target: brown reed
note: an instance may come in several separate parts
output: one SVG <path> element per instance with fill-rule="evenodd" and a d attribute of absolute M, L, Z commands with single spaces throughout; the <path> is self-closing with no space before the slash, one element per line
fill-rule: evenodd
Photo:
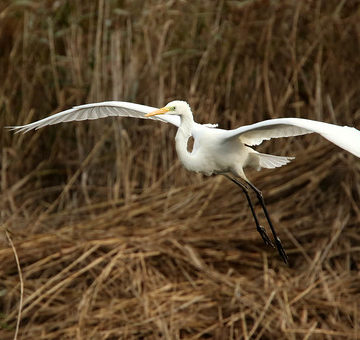
<path fill-rule="evenodd" d="M 256 231 L 244 198 L 237 188 L 220 176 L 208 178 L 186 172 L 177 159 L 173 143 L 175 128 L 151 122 L 127 119 L 107 119 L 48 127 L 25 135 L 15 135 L 2 128 L 8 125 L 24 124 L 77 104 L 105 100 L 122 100 L 160 106 L 173 99 L 187 99 L 192 106 L 198 122 L 218 123 L 225 129 L 270 118 L 292 116 L 360 127 L 360 32 L 360 4 L 356 1 L 224 1 L 154 1 L 17 1 L 4 0 L 0 5 L 0 129 L 1 133 L 0 256 L 0 339 L 13 339 L 19 312 L 20 282 L 14 249 L 19 258 L 24 288 L 19 337 L 25 339 L 360 339 L 360 238 L 359 234 L 360 164 L 358 159 L 314 135 L 266 142 L 258 150 L 284 155 L 296 155 L 297 159 L 284 168 L 248 173 L 250 178 L 263 192 L 276 227 L 290 258 L 290 267 L 285 266 L 274 250 L 265 247 Z M 10 232 L 15 249 L 7 241 L 5 230 Z"/>

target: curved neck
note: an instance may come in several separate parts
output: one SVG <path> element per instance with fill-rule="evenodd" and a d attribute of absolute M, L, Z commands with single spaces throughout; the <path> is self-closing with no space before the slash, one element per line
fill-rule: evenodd
<path fill-rule="evenodd" d="M 192 135 L 192 130 L 194 123 L 193 117 L 191 113 L 188 115 L 184 115 L 180 116 L 181 122 L 176 135 L 175 140 L 177 154 L 185 168 L 192 171 L 193 160 L 193 156 L 187 149 L 188 140 Z"/>

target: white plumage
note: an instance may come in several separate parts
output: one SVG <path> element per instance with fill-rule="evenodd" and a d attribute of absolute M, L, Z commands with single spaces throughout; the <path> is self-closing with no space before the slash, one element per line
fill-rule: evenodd
<path fill-rule="evenodd" d="M 360 133 L 357 129 L 345 126 L 343 127 L 318 121 L 296 118 L 278 118 L 264 121 L 230 130 L 217 129 L 220 133 L 217 134 L 217 138 L 225 140 L 233 137 L 238 136 L 243 144 L 250 146 L 260 145 L 262 141 L 274 138 L 296 136 L 311 133 L 317 133 L 335 144 L 359 157 L 360 157 Z M 156 110 L 156 108 L 144 105 L 126 102 L 116 101 L 104 102 L 80 105 L 26 125 L 9 127 L 17 132 L 26 132 L 46 126 L 65 122 L 98 119 L 113 116 L 121 117 L 144 118 L 153 119 L 169 123 L 179 127 L 180 125 L 182 113 L 172 112 L 165 114 L 147 117 L 144 115 Z M 210 128 L 215 134 L 215 129 L 218 124 L 198 124 L 194 122 L 192 129 L 195 138 L 196 133 L 204 128 Z M 191 113 L 190 109 L 186 103 L 181 101 L 174 101 L 181 104 Z"/>
<path fill-rule="evenodd" d="M 48 125 L 52 125 L 64 122 L 99 119 L 112 116 L 116 117 L 148 118 L 144 116 L 144 115 L 153 111 L 157 108 L 133 103 L 117 101 L 110 101 L 106 102 L 87 104 L 73 107 L 73 108 L 66 110 L 32 123 L 26 125 L 9 127 L 17 132 L 26 132 L 43 127 Z M 153 117 L 149 118 L 170 123 L 176 126 L 180 126 L 180 117 L 165 115 L 160 117 Z"/>
<path fill-rule="evenodd" d="M 207 124 L 202 125 L 195 122 L 189 105 L 183 101 L 175 101 L 171 102 L 161 109 L 132 103 L 116 101 L 111 101 L 77 106 L 43 119 L 26 125 L 9 127 L 17 132 L 26 132 L 46 126 L 65 122 L 95 119 L 112 116 L 155 119 L 164 122 L 170 123 L 178 127 L 175 141 L 177 153 L 183 165 L 189 170 L 203 173 L 207 175 L 216 174 L 223 174 L 242 188 L 247 198 L 254 217 L 257 228 L 266 244 L 272 244 L 263 228 L 259 224 L 248 194 L 249 187 L 254 190 L 261 204 L 273 234 L 275 243 L 282 258 L 286 262 L 287 258 L 284 250 L 270 220 L 260 191 L 249 182 L 244 173 L 243 169 L 248 166 L 256 169 L 281 167 L 289 162 L 293 157 L 276 156 L 259 153 L 249 147 L 261 144 L 266 139 L 295 136 L 311 133 L 319 134 L 328 140 L 360 158 L 360 131 L 354 128 L 345 126 L 343 127 L 318 121 L 296 118 L 283 118 L 267 120 L 231 130 L 217 129 L 217 125 Z M 194 146 L 192 152 L 187 151 L 187 143 L 191 135 L 194 139 Z M 236 178 L 242 178 L 248 186 L 241 184 Z M 235 178 L 228 177 L 231 173 Z"/>

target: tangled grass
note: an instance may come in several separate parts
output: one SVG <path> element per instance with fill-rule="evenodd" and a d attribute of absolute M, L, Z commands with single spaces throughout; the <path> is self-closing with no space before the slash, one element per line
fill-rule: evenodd
<path fill-rule="evenodd" d="M 219 123 L 224 129 L 269 118 L 295 116 L 360 127 L 360 59 L 360 7 L 357 1 L 168 1 L 28 1 L 3 1 L 0 5 L 0 101 L 1 156 L 0 339 L 13 339 L 18 320 L 20 339 L 340 339 L 360 339 L 360 231 L 360 160 L 313 135 L 264 143 L 260 151 L 297 156 L 295 161 L 283 168 L 248 173 L 250 178 L 263 192 L 274 223 L 290 258 L 290 267 L 285 266 L 274 250 L 265 247 L 256 231 L 244 197 L 231 183 L 220 177 L 206 178 L 186 172 L 177 160 L 173 145 L 175 128 L 146 121 L 111 119 L 54 126 L 24 135 L 14 135 L 2 128 L 8 125 L 24 124 L 77 104 L 95 101 L 117 99 L 159 106 L 174 98 L 189 100 L 199 122 Z M 21 279 L 14 253 L 19 259 Z M 21 317 L 17 317 L 22 296 Z"/>

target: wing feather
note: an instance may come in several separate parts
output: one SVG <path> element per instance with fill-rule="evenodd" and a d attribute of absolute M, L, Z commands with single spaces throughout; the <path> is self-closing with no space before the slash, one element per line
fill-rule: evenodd
<path fill-rule="evenodd" d="M 144 105 L 118 101 L 111 101 L 105 102 L 87 104 L 73 107 L 73 108 L 57 113 L 53 115 L 26 125 L 8 127 L 17 132 L 27 132 L 31 130 L 38 129 L 48 125 L 52 125 L 64 122 L 99 119 L 111 116 L 120 117 L 129 117 L 147 119 L 151 119 L 173 124 L 173 125 L 178 126 L 180 125 L 180 117 L 166 114 L 160 116 L 144 117 L 145 114 L 156 110 L 156 108 Z"/>
<path fill-rule="evenodd" d="M 239 138 L 245 144 L 250 145 L 258 145 L 264 140 L 275 138 L 295 136 L 311 133 L 317 133 L 336 145 L 359 157 L 360 157 L 360 131 L 352 127 L 336 125 L 312 120 L 297 118 L 278 118 L 264 121 L 232 130 L 227 131 L 223 130 L 223 136 L 224 140 L 234 138 Z"/>
<path fill-rule="evenodd" d="M 240 138 L 243 143 L 247 145 L 252 146 L 261 144 L 265 140 L 269 140 L 272 138 L 278 138 L 296 136 L 307 134 L 313 132 L 306 129 L 289 125 L 278 124 L 280 125 L 269 126 L 248 131 L 240 135 Z"/>

